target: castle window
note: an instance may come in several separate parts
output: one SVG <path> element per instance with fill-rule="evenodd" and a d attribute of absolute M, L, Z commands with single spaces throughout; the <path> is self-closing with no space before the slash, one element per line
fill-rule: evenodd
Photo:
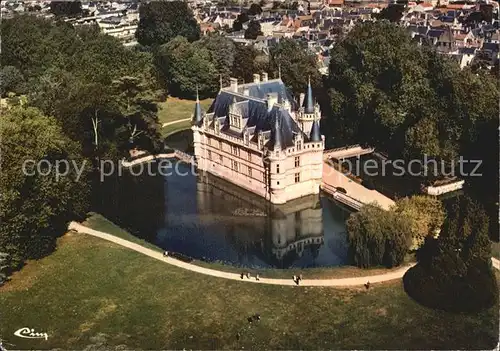
<path fill-rule="evenodd" d="M 301 157 L 297 156 L 295 158 L 295 167 L 300 167 L 300 158 Z"/>
<path fill-rule="evenodd" d="M 295 183 L 296 183 L 300 182 L 300 173 L 295 173 Z"/>
<path fill-rule="evenodd" d="M 212 159 L 212 155 L 210 150 L 208 150 L 208 159 L 211 160 Z"/>
<path fill-rule="evenodd" d="M 221 165 L 223 165 L 223 156 L 221 155 L 219 155 L 219 160 Z"/>
<path fill-rule="evenodd" d="M 213 140 L 209 137 L 207 138 L 208 140 L 208 145 L 211 146 L 211 141 Z"/>
<path fill-rule="evenodd" d="M 252 155 L 250 151 L 247 151 L 247 157 L 248 161 L 252 161 L 251 160 Z"/>
<path fill-rule="evenodd" d="M 249 166 L 248 168 L 248 176 L 251 177 L 252 177 L 252 170 Z"/>
<path fill-rule="evenodd" d="M 240 155 L 239 148 L 236 146 L 231 146 L 231 150 L 232 154 L 238 156 Z"/>
<path fill-rule="evenodd" d="M 276 166 L 276 173 L 280 173 L 280 168 L 278 163 Z"/>
<path fill-rule="evenodd" d="M 222 144 L 220 140 L 218 142 L 218 149 L 221 150 L 222 148 Z"/>
<path fill-rule="evenodd" d="M 233 160 L 232 163 L 232 169 L 237 172 L 238 172 L 238 164 L 237 162 Z"/>

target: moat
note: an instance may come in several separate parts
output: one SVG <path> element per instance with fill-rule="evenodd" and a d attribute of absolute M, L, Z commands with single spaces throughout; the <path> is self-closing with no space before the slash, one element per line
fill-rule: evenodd
<path fill-rule="evenodd" d="M 114 180 L 110 179 L 103 189 L 100 199 L 103 214 L 134 234 L 168 251 L 174 251 L 201 260 L 251 268 L 298 268 L 349 265 L 345 222 L 351 212 L 326 196 L 316 195 L 301 198 L 283 205 L 272 205 L 260 197 L 219 178 L 207 174 L 195 176 L 189 165 L 171 160 L 178 166 L 177 171 L 166 177 L 136 176 L 125 175 Z M 190 141 L 182 131 L 169 138 L 169 145 L 187 151 Z"/>
<path fill-rule="evenodd" d="M 342 265 L 347 263 L 347 247 L 344 223 L 350 213 L 327 198 L 316 196 L 306 197 L 281 206 L 274 206 L 258 197 L 218 178 L 212 176 L 178 175 L 165 176 L 164 183 L 165 212 L 163 225 L 157 232 L 155 244 L 167 250 L 181 253 L 197 259 L 254 268 L 273 267 L 278 268 L 301 267 L 316 267 Z M 179 173 L 189 173 L 191 166 L 179 164 Z"/>

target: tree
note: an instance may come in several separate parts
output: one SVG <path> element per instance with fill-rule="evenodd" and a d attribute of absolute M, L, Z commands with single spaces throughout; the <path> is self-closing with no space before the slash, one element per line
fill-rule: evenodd
<path fill-rule="evenodd" d="M 167 81 L 168 87 L 172 95 L 191 99 L 196 96 L 197 88 L 201 97 L 212 96 L 218 91 L 219 82 L 218 71 L 211 52 L 199 43 L 189 43 L 185 37 L 177 37 L 168 43 L 160 47 L 158 51 L 158 61 L 159 67 Z"/>
<path fill-rule="evenodd" d="M 261 27 L 259 22 L 253 20 L 251 21 L 250 21 L 244 35 L 245 39 L 255 39 L 259 36 L 263 35 L 262 30 L 261 32 Z"/>
<path fill-rule="evenodd" d="M 157 115 L 158 110 L 156 105 L 153 101 L 153 97 L 145 84 L 138 77 L 125 76 L 113 81 L 113 87 L 117 94 L 118 109 L 127 121 L 127 127 L 130 134 L 129 138 L 130 148 L 134 146 L 148 150 L 157 150 L 160 148 L 159 141 L 160 141 L 158 116 Z"/>
<path fill-rule="evenodd" d="M 419 302 L 430 307 L 453 311 L 477 311 L 491 306 L 498 301 L 498 290 L 495 276 L 491 267 L 491 246 L 488 236 L 488 218 L 482 208 L 467 196 L 457 202 L 449 214 L 438 239 L 428 238 L 417 254 L 418 264 L 409 270 L 404 277 L 404 283 L 405 289 L 409 295 Z"/>
<path fill-rule="evenodd" d="M 289 39 L 281 39 L 278 44 L 270 50 L 270 58 L 269 71 L 274 73 L 276 77 L 281 70 L 281 76 L 286 85 L 290 88 L 297 97 L 300 93 L 305 92 L 309 79 L 314 89 L 320 87 L 321 83 L 321 79 L 315 56 L 300 45 L 297 41 Z"/>
<path fill-rule="evenodd" d="M 82 5 L 80 1 L 50 1 L 50 12 L 57 17 L 73 17 L 77 16 L 82 15 Z"/>
<path fill-rule="evenodd" d="M 440 200 L 435 197 L 420 195 L 416 195 L 409 198 L 406 197 L 397 201 L 395 209 L 394 209 L 397 216 L 404 217 L 409 221 L 412 239 L 412 244 L 410 248 L 411 250 L 417 249 L 422 245 L 427 237 L 433 237 L 438 235 L 445 218 L 445 212 Z"/>
<path fill-rule="evenodd" d="M 24 90 L 23 86 L 24 82 L 24 79 L 20 71 L 16 67 L 12 66 L 3 66 L 0 71 L 0 94 L 3 98 L 8 92 L 20 93 Z"/>
<path fill-rule="evenodd" d="M 4 133 L 0 149 L 3 161 L 0 177 L 0 188 L 2 195 L 0 199 L 0 216 L 2 220 L 0 231 L 0 252 L 8 254 L 8 271 L 20 268 L 26 259 L 42 257 L 54 249 L 57 236 L 64 231 L 68 220 L 82 217 L 88 209 L 89 199 L 88 174 L 90 170 L 86 165 L 86 161 L 80 155 L 79 145 L 65 136 L 54 118 L 43 115 L 38 109 L 14 107 L 2 114 L 2 126 Z M 56 170 L 65 175 L 56 178 Z M 75 170 L 74 163 L 81 171 L 81 175 Z"/>
<path fill-rule="evenodd" d="M 195 46 L 201 49 L 205 49 L 209 51 L 211 56 L 211 60 L 215 66 L 219 77 L 218 81 L 222 80 L 224 84 L 229 85 L 229 79 L 232 75 L 232 71 L 235 60 L 235 43 L 231 40 L 223 36 L 215 35 L 216 36 L 204 37 L 199 42 L 195 42 Z"/>
<path fill-rule="evenodd" d="M 233 23 L 233 30 L 235 31 L 239 31 L 243 29 L 243 24 L 249 21 L 249 18 L 247 13 L 245 12 L 241 12 L 243 13 L 238 14 L 237 18 Z"/>
<path fill-rule="evenodd" d="M 262 9 L 260 5 L 256 3 L 252 3 L 248 11 L 248 15 L 253 16 L 260 15 L 262 13 Z"/>
<path fill-rule="evenodd" d="M 380 13 L 375 16 L 378 20 L 383 20 L 383 19 L 387 20 L 391 22 L 399 22 L 401 19 L 405 10 L 405 6 L 400 4 L 389 4 L 389 6 L 384 8 L 380 11 Z"/>
<path fill-rule="evenodd" d="M 259 55 L 259 51 L 252 46 L 248 46 L 243 44 L 236 44 L 235 46 L 234 61 L 232 71 L 233 76 L 241 79 L 246 82 L 251 82 L 253 79 L 253 74 L 261 71 L 256 69 L 256 64 L 257 66 L 256 60 Z"/>
<path fill-rule="evenodd" d="M 139 11 L 140 19 L 136 34 L 136 38 L 141 45 L 155 47 L 167 43 L 177 36 L 182 36 L 191 42 L 199 39 L 200 35 L 200 28 L 186 2 L 178 1 L 153 1 L 147 3 L 141 4 Z"/>
<path fill-rule="evenodd" d="M 410 224 L 406 218 L 398 216 L 394 211 L 386 211 L 377 206 L 365 205 L 359 212 L 351 214 L 346 223 L 349 245 L 350 255 L 355 265 L 363 268 L 383 265 L 387 267 L 392 267 L 400 265 L 403 261 L 408 251 L 411 239 Z"/>

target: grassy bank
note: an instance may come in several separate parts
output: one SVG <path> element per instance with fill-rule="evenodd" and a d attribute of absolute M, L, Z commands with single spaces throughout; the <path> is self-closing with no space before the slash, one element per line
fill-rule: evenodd
<path fill-rule="evenodd" d="M 496 308 L 474 315 L 453 314 L 427 309 L 417 304 L 406 295 L 400 281 L 374 286 L 371 290 L 266 286 L 213 278 L 176 268 L 108 242 L 83 234 L 67 234 L 59 240 L 57 250 L 50 256 L 38 261 L 29 262 L 23 270 L 14 275 L 12 281 L 0 289 L 0 305 L 2 309 L 1 337 L 16 349 L 45 348 L 82 349 L 90 344 L 112 350 L 117 346 L 138 349 L 324 349 L 328 348 L 341 349 L 482 349 L 494 347 L 498 338 L 498 313 Z M 25 326 L 49 333 L 48 340 L 17 338 L 13 331 Z M 261 322 L 249 324 L 246 317 L 260 312 Z"/>
<path fill-rule="evenodd" d="M 324 278 L 339 278 L 365 276 L 388 273 L 392 269 L 382 268 L 362 269 L 352 266 L 328 267 L 296 269 L 275 269 L 269 268 L 255 269 L 243 268 L 217 262 L 207 262 L 198 260 L 194 260 L 192 263 L 200 266 L 227 272 L 241 273 L 242 272 L 250 272 L 254 277 L 257 273 L 263 277 L 274 278 L 290 278 L 294 275 L 302 274 L 304 278 L 313 278 L 317 279 Z M 162 249 L 144 240 L 138 238 L 113 223 L 101 215 L 93 213 L 83 224 L 95 230 L 102 231 L 133 242 L 154 250 L 163 251 Z"/>
<path fill-rule="evenodd" d="M 195 100 L 188 100 L 180 99 L 172 97 L 168 97 L 167 101 L 159 104 L 160 109 L 158 115 L 159 121 L 161 124 L 175 121 L 183 119 L 190 118 L 194 112 Z M 205 99 L 200 101 L 203 110 L 206 111 L 210 106 L 213 100 L 214 99 Z"/>

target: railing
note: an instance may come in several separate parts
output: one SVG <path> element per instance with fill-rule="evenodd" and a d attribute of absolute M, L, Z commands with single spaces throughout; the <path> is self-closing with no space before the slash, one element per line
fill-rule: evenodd
<path fill-rule="evenodd" d="M 186 153 L 179 150 L 174 150 L 174 152 L 168 153 L 164 153 L 153 155 L 149 155 L 130 161 L 122 160 L 121 163 L 123 167 L 127 168 L 143 163 L 152 161 L 157 159 L 172 158 L 177 158 L 182 161 L 191 164 L 196 164 L 194 156 Z"/>
<path fill-rule="evenodd" d="M 196 164 L 194 156 L 191 155 L 186 153 L 179 150 L 176 150 L 174 151 L 175 157 L 184 162 L 192 164 Z"/>
<path fill-rule="evenodd" d="M 323 183 L 321 186 L 321 189 L 326 192 L 332 195 L 334 199 L 356 210 L 360 210 L 364 203 L 338 190 L 334 187 Z"/>

